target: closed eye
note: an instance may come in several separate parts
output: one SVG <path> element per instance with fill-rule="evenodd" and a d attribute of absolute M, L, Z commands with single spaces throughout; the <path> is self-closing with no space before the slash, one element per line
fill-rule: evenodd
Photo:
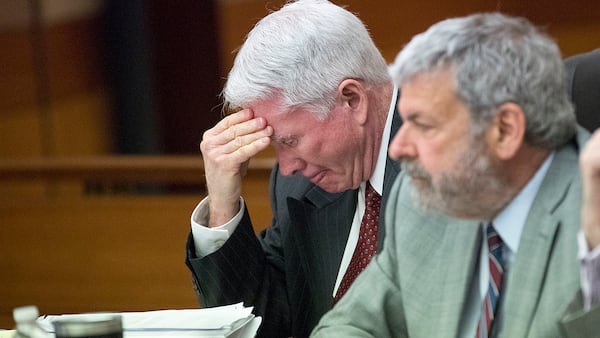
<path fill-rule="evenodd" d="M 298 138 L 294 136 L 289 136 L 285 137 L 276 135 L 272 135 L 274 136 L 271 136 L 271 141 L 278 144 L 288 147 L 295 147 L 298 143 Z"/>
<path fill-rule="evenodd" d="M 433 128 L 433 126 L 429 124 L 423 122 L 419 114 L 409 114 L 411 115 L 407 116 L 406 121 L 410 121 L 415 127 L 423 131 L 425 131 L 429 130 Z"/>
<path fill-rule="evenodd" d="M 415 126 L 416 127 L 424 131 L 426 131 L 434 127 L 431 127 L 433 126 L 427 124 L 416 121 L 412 121 L 412 122 Z"/>

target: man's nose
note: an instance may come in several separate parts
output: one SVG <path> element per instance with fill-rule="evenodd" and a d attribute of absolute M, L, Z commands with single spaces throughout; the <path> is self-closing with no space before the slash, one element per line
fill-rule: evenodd
<path fill-rule="evenodd" d="M 410 132 L 404 124 L 398 131 L 390 143 L 388 151 L 390 158 L 397 160 L 403 157 L 412 158 L 416 157 L 417 153 L 416 148 L 414 144 L 410 139 Z"/>
<path fill-rule="evenodd" d="M 290 154 L 279 152 L 277 157 L 279 165 L 279 170 L 282 175 L 287 176 L 292 175 L 298 171 L 301 171 L 305 166 L 304 161 Z"/>

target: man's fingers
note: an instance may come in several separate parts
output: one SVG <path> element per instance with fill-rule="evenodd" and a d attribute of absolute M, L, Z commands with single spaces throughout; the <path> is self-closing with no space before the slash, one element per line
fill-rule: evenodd
<path fill-rule="evenodd" d="M 226 131 L 232 127 L 251 120 L 254 117 L 252 111 L 248 109 L 242 110 L 227 116 L 217 123 L 213 129 L 216 134 L 222 133 Z"/>
<path fill-rule="evenodd" d="M 252 157 L 269 146 L 270 142 L 270 133 L 271 127 L 266 127 L 267 130 L 252 134 L 237 137 L 226 144 L 220 145 L 216 145 L 204 142 L 201 145 L 203 155 L 205 162 L 205 166 L 210 167 L 212 163 L 218 168 L 227 172 L 238 171 L 240 164 L 247 161 Z"/>
<path fill-rule="evenodd" d="M 235 163 L 240 164 L 249 161 L 250 159 L 261 151 L 267 148 L 270 143 L 269 137 L 260 137 L 249 142 L 243 141 L 234 141 L 229 144 L 227 152 L 222 152 L 220 157 L 216 160 L 226 165 L 227 164 L 233 164 Z M 238 147 L 238 143 L 241 144 Z M 235 143 L 237 145 L 232 145 Z"/>
<path fill-rule="evenodd" d="M 272 129 L 269 125 L 268 127 L 253 133 L 249 134 L 237 135 L 228 142 L 222 146 L 222 151 L 225 153 L 232 153 L 239 150 L 243 148 L 247 148 L 251 151 L 255 147 L 264 148 L 265 144 L 268 145 L 270 141 L 270 137 L 272 133 Z"/>
<path fill-rule="evenodd" d="M 246 120 L 229 126 L 228 128 L 218 132 L 221 128 L 216 128 L 209 134 L 204 136 L 212 138 L 212 142 L 217 145 L 222 144 L 234 143 L 238 142 L 238 145 L 241 146 L 246 143 L 240 142 L 246 140 L 252 140 L 253 135 L 258 133 L 258 137 L 266 136 L 265 132 L 270 132 L 270 130 L 264 130 L 267 128 L 266 121 L 262 118 L 255 118 L 250 120 Z"/>
<path fill-rule="evenodd" d="M 231 175 L 238 175 L 243 171 L 244 163 L 261 151 L 265 149 L 270 143 L 270 137 L 273 133 L 272 126 L 267 126 L 265 118 L 254 118 L 252 111 L 247 109 L 232 114 L 226 117 L 218 123 L 212 128 L 205 132 L 200 146 L 205 163 L 205 171 L 207 175 L 222 175 L 226 176 Z"/>

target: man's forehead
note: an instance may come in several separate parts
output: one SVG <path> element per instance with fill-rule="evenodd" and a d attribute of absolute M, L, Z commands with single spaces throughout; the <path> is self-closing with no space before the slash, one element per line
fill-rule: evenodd
<path fill-rule="evenodd" d="M 282 119 L 287 115 L 288 111 L 282 107 L 279 100 L 275 98 L 269 98 L 265 99 L 259 100 L 251 104 L 250 107 L 253 111 L 255 116 L 264 118 L 268 120 L 273 119 Z"/>

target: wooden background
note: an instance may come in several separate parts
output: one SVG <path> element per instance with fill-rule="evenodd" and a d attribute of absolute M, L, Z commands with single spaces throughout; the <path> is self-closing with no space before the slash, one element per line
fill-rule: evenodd
<path fill-rule="evenodd" d="M 90 194 L 85 182 L 76 180 L 6 179 L 0 179 L 0 328 L 12 328 L 12 307 L 36 303 L 43 313 L 148 310 L 197 306 L 188 271 L 184 265 L 184 245 L 188 230 L 190 212 L 203 195 L 199 190 L 144 194 Z M 110 0 L 42 0 L 38 1 L 4 0 L 0 7 L 0 164 L 27 158 L 78 158 L 113 155 L 119 152 L 115 139 L 120 127 L 115 116 L 118 88 L 109 74 L 105 26 Z M 254 23 L 271 9 L 276 9 L 285 1 L 231 0 L 192 0 L 169 2 L 153 0 L 142 15 L 152 45 L 147 51 L 155 57 L 148 61 L 145 74 L 153 86 L 146 99 L 158 102 L 147 112 L 157 114 L 161 135 L 147 135 L 166 156 L 171 151 L 198 155 L 197 147 L 202 131 L 217 120 L 218 91 L 232 63 L 234 52 Z M 368 27 L 385 58 L 390 62 L 410 37 L 442 19 L 474 12 L 499 10 L 526 17 L 545 28 L 556 39 L 565 57 L 600 47 L 600 2 L 584 0 L 563 1 L 555 0 L 458 0 L 452 1 L 340 0 L 335 2 L 358 14 Z M 268 170 L 260 170 L 245 181 L 244 193 L 259 230 L 270 221 L 267 186 Z M 39 27 L 32 25 L 31 3 L 41 4 Z M 271 150 L 260 156 L 272 157 Z M 203 181 L 199 170 L 197 182 Z M 205 63 L 211 67 L 196 67 Z"/>

